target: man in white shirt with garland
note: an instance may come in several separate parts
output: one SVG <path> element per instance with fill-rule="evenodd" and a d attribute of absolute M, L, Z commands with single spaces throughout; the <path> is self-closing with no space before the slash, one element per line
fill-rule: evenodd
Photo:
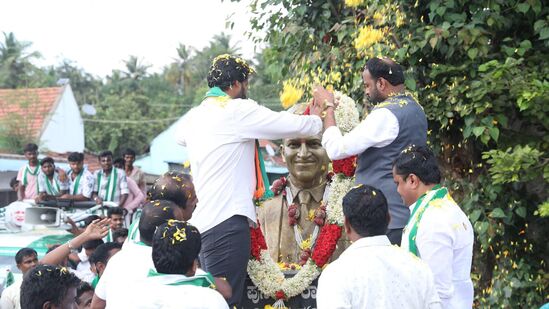
<path fill-rule="evenodd" d="M 441 177 L 435 156 L 430 149 L 424 146 L 410 146 L 404 150 L 394 163 L 393 170 L 393 176 L 399 192 L 405 202 L 410 208 L 411 216 L 404 230 L 401 247 L 411 252 L 426 262 L 430 267 L 434 275 L 436 287 L 444 308 L 471 308 L 473 303 L 473 285 L 470 277 L 473 251 L 474 235 L 472 226 L 468 218 L 456 203 L 450 195 L 447 188 L 440 185 Z"/>
<path fill-rule="evenodd" d="M 201 104 L 190 111 L 181 119 L 176 135 L 178 143 L 188 148 L 190 164 L 199 202 L 191 223 L 198 228 L 202 236 L 201 266 L 215 276 L 226 277 L 233 290 L 233 296 L 228 302 L 230 306 L 238 305 L 243 293 L 246 270 L 250 252 L 250 237 L 249 226 L 257 221 L 253 198 L 261 198 L 264 187 L 260 170 L 262 157 L 258 153 L 258 139 L 277 139 L 309 136 L 319 134 L 322 129 L 321 112 L 319 104 L 311 106 L 311 116 L 300 116 L 285 112 L 274 112 L 247 98 L 248 78 L 254 71 L 243 59 L 228 55 L 220 55 L 214 59 L 207 77 L 208 84 L 210 88 Z"/>
<path fill-rule="evenodd" d="M 38 195 L 38 184 L 37 180 L 40 169 L 38 157 L 38 147 L 35 143 L 30 143 L 25 146 L 23 150 L 25 158 L 28 160 L 28 164 L 27 164 L 20 169 L 17 176 L 17 180 L 19 181 L 18 194 L 18 200 L 31 199 L 35 199 Z"/>
<path fill-rule="evenodd" d="M 102 151 L 99 156 L 99 161 L 102 168 L 94 173 L 94 182 L 93 199 L 98 205 L 105 201 L 117 203 L 119 207 L 123 207 L 128 196 L 129 191 L 127 185 L 126 176 L 124 171 L 113 167 L 113 156 L 111 151 Z"/>
<path fill-rule="evenodd" d="M 368 185 L 359 185 L 348 192 L 343 199 L 344 227 L 345 232 L 352 245 L 347 248 L 338 259 L 327 266 L 320 275 L 317 294 L 317 309 L 346 308 L 351 309 L 370 308 L 405 308 L 409 309 L 440 308 L 440 301 L 437 295 L 432 274 L 428 266 L 423 262 L 401 248 L 391 245 L 385 233 L 390 219 L 387 202 L 382 192 Z"/>
<path fill-rule="evenodd" d="M 70 184 L 69 192 L 60 197 L 66 199 L 71 199 L 75 201 L 87 201 L 91 199 L 93 191 L 94 183 L 94 176 L 89 170 L 85 169 L 83 165 L 84 157 L 83 153 L 74 152 L 69 154 L 68 159 L 70 170 L 67 175 L 69 180 Z"/>
<path fill-rule="evenodd" d="M 150 268 L 146 278 L 136 281 L 132 288 L 133 296 L 128 299 L 127 307 L 138 309 L 173 308 L 200 309 L 228 308 L 226 301 L 219 292 L 215 290 L 215 282 L 210 273 L 197 273 L 198 267 L 198 256 L 201 246 L 200 234 L 195 227 L 183 221 L 169 220 L 168 222 L 160 225 L 154 234 L 152 245 L 152 260 L 155 266 Z"/>
<path fill-rule="evenodd" d="M 39 193 L 36 199 L 37 201 L 41 201 L 54 199 L 59 197 L 68 192 L 69 186 L 68 180 L 63 182 L 59 179 L 59 175 L 56 171 L 54 161 L 51 157 L 44 157 L 40 162 L 41 170 L 38 175 L 37 184 L 39 189 Z"/>

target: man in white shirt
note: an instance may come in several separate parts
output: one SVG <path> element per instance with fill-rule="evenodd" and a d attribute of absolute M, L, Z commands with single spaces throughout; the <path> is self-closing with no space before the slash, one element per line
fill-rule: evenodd
<path fill-rule="evenodd" d="M 59 197 L 68 192 L 69 186 L 68 181 L 60 181 L 59 175 L 56 171 L 54 161 L 51 157 L 44 157 L 40 162 L 41 170 L 38 176 L 37 183 L 38 181 L 38 188 L 39 193 L 36 201 L 50 200 Z"/>
<path fill-rule="evenodd" d="M 177 142 L 187 147 L 193 178 L 199 202 L 191 223 L 197 227 L 202 236 L 201 266 L 213 275 L 227 278 L 233 289 L 233 296 L 229 301 L 230 306 L 239 304 L 243 291 L 247 264 L 250 252 L 250 242 L 249 225 L 257 222 L 253 200 L 255 187 L 263 184 L 256 182 L 256 168 L 255 160 L 257 139 L 275 139 L 311 136 L 320 133 L 322 127 L 320 106 L 314 104 L 311 109 L 311 116 L 300 116 L 285 112 L 274 112 L 247 98 L 248 78 L 254 70 L 242 59 L 228 55 L 221 55 L 214 59 L 207 78 L 210 89 L 201 104 L 190 111 L 181 119 L 176 135 Z"/>
<path fill-rule="evenodd" d="M 94 188 L 92 196 L 94 200 L 98 205 L 105 201 L 118 203 L 118 206 L 123 207 L 127 199 L 129 191 L 127 185 L 126 176 L 124 171 L 113 167 L 113 157 L 111 151 L 102 151 L 99 156 L 99 161 L 102 168 L 94 173 Z"/>
<path fill-rule="evenodd" d="M 321 309 L 348 308 L 358 309 L 363 308 L 405 308 L 409 309 L 440 308 L 440 302 L 434 286 L 433 276 L 427 265 L 423 262 L 399 247 L 391 245 L 385 233 L 390 218 L 386 199 L 381 191 L 367 185 L 360 185 L 351 190 L 343 199 L 344 228 L 348 238 L 353 244 L 345 250 L 339 258 L 324 269 L 319 279 L 317 295 L 317 308 Z"/>
<path fill-rule="evenodd" d="M 198 256 L 201 246 L 200 232 L 193 226 L 183 221 L 171 220 L 159 226 L 154 235 L 152 246 L 152 259 L 155 265 L 149 271 L 147 277 L 135 283 L 133 295 L 127 304 L 127 308 L 153 309 L 158 308 L 180 308 L 195 309 L 202 308 L 207 309 L 228 308 L 227 304 L 221 294 L 215 290 L 214 278 L 209 274 L 198 274 Z"/>
<path fill-rule="evenodd" d="M 444 308 L 471 308 L 474 294 L 473 285 L 470 277 L 473 251 L 474 235 L 472 226 L 468 218 L 452 198 L 449 193 L 447 188 L 440 186 L 441 176 L 435 156 L 430 149 L 424 146 L 420 147 L 410 146 L 401 153 L 394 163 L 393 176 L 398 189 L 406 205 L 410 207 L 411 216 L 404 231 L 401 247 L 411 252 L 426 262 L 430 267 L 434 275 L 436 287 Z"/>
<path fill-rule="evenodd" d="M 324 120 L 325 131 L 323 135 L 322 143 L 332 161 L 357 155 L 356 182 L 373 186 L 380 189 L 387 198 L 391 220 L 388 227 L 387 235 L 393 244 L 400 245 L 402 230 L 409 217 L 409 212 L 398 194 L 391 175 L 392 163 L 404 148 L 411 144 L 420 145 L 425 145 L 427 140 L 427 120 L 422 107 L 410 94 L 405 91 L 403 68 L 389 58 L 373 58 L 367 61 L 363 74 L 366 95 L 375 105 L 373 109 L 361 123 L 348 134 L 342 135 L 335 122 L 333 94 L 320 87 L 315 89 L 314 98 L 315 102 L 323 102 L 326 106 L 326 116 Z"/>
<path fill-rule="evenodd" d="M 174 210 L 177 206 L 174 203 L 167 201 L 153 201 L 145 204 L 139 223 L 140 237 L 140 241 L 136 243 L 130 242 L 124 244 L 122 250 L 112 257 L 109 262 L 102 275 L 101 279 L 96 286 L 95 293 L 92 303 L 92 308 L 126 308 L 125 303 L 127 301 L 128 289 L 135 280 L 145 278 L 149 270 L 153 265 L 151 254 L 151 248 L 152 238 L 156 227 L 170 219 L 175 219 Z"/>
<path fill-rule="evenodd" d="M 2 293 L 0 299 L 0 309 L 17 309 L 21 308 L 20 301 L 20 292 L 21 288 L 22 280 L 17 280 L 11 285 L 6 288 Z M 37 253 L 34 249 L 30 248 L 21 248 L 16 254 L 15 259 L 17 267 L 22 273 L 24 277 L 24 275 L 38 264 Z"/>
<path fill-rule="evenodd" d="M 181 220 L 186 218 L 178 205 L 173 202 L 164 200 L 147 202 L 144 206 L 143 212 L 139 222 L 139 231 L 140 233 L 138 242 L 128 241 L 124 244 L 122 250 L 112 257 L 107 265 L 95 290 L 95 294 L 92 303 L 92 308 L 127 308 L 126 303 L 128 300 L 128 287 L 131 287 L 138 280 L 145 279 L 150 269 L 154 267 L 152 256 L 152 238 L 158 226 L 172 219 Z M 189 199 L 189 203 L 186 207 L 194 208 L 197 200 Z M 225 286 L 218 287 L 229 297 L 224 290 Z"/>
<path fill-rule="evenodd" d="M 68 159 L 70 170 L 68 173 L 68 178 L 70 183 L 69 192 L 60 197 L 66 199 L 71 199 L 75 201 L 87 201 L 91 199 L 94 185 L 94 177 L 92 173 L 85 169 L 83 165 L 84 157 L 83 153 L 74 152 L 69 154 Z"/>

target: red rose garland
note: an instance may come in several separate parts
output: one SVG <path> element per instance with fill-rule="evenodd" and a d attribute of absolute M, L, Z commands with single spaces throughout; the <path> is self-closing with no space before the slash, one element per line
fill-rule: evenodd
<path fill-rule="evenodd" d="M 350 177 L 354 176 L 356 168 L 356 161 L 357 157 L 356 155 L 354 156 L 339 160 L 334 160 L 332 163 L 333 171 L 335 174 L 342 173 L 346 176 Z"/>
<path fill-rule="evenodd" d="M 261 251 L 263 250 L 267 250 L 267 247 L 265 239 L 263 234 L 261 230 L 259 222 L 257 222 L 257 228 L 253 228 L 253 227 L 250 228 L 251 246 L 251 256 L 257 260 L 261 260 Z"/>
<path fill-rule="evenodd" d="M 325 265 L 333 254 L 336 248 L 337 243 L 341 236 L 342 228 L 335 224 L 327 224 L 321 229 L 316 245 L 312 254 L 312 258 L 316 265 L 321 268 Z"/>

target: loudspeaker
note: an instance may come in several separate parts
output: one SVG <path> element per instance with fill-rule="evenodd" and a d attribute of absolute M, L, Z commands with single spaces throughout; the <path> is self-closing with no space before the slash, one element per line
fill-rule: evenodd
<path fill-rule="evenodd" d="M 59 226 L 61 222 L 61 210 L 57 208 L 49 207 L 28 207 L 25 212 L 25 224 L 34 225 L 55 226 Z"/>

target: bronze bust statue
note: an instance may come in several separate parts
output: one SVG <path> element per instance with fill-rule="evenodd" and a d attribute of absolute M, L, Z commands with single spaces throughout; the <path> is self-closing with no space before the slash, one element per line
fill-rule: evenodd
<path fill-rule="evenodd" d="M 277 262 L 292 263 L 298 263 L 305 258 L 302 245 L 303 241 L 313 242 L 320 229 L 314 221 L 316 213 L 319 209 L 323 201 L 328 202 L 325 193 L 327 185 L 327 175 L 330 161 L 326 152 L 321 143 L 321 135 L 305 137 L 284 139 L 281 152 L 289 171 L 284 192 L 275 192 L 276 196 L 264 202 L 258 211 L 258 218 L 272 259 Z M 345 249 L 347 241 L 342 238 L 338 243 L 338 247 L 332 257 L 332 261 Z M 294 108 L 294 113 L 301 113 L 305 109 L 303 105 L 299 105 Z M 293 219 L 295 226 L 289 224 Z"/>

